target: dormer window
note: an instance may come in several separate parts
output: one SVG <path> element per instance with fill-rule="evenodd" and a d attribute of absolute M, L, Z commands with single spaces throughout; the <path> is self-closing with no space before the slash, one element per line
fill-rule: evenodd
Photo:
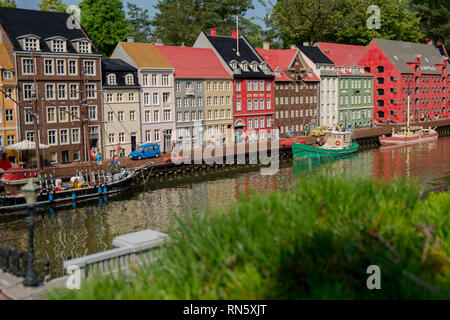
<path fill-rule="evenodd" d="M 17 38 L 21 42 L 23 50 L 28 51 L 39 51 L 40 49 L 39 37 L 38 37 L 34 35 L 25 35 Z"/>
<path fill-rule="evenodd" d="M 126 74 L 126 84 L 129 85 L 134 85 L 134 76 L 132 74 L 128 74 L 127 76 Z"/>
<path fill-rule="evenodd" d="M 258 65 L 256 63 L 252 63 L 251 66 L 251 70 L 252 68 L 253 72 L 258 72 Z"/>
<path fill-rule="evenodd" d="M 56 40 L 52 40 L 52 51 L 55 52 L 66 52 L 66 41 L 58 39 L 59 40 L 55 39 Z"/>
<path fill-rule="evenodd" d="M 89 42 L 81 41 L 79 42 L 78 43 L 78 52 L 81 53 L 89 53 L 91 52 L 90 48 L 90 44 Z"/>
<path fill-rule="evenodd" d="M 240 65 L 242 70 L 248 72 L 248 64 L 244 62 L 245 63 L 243 63 Z"/>
<path fill-rule="evenodd" d="M 107 77 L 108 86 L 109 85 L 115 85 L 117 84 L 116 79 L 116 75 L 114 74 L 109 74 Z"/>

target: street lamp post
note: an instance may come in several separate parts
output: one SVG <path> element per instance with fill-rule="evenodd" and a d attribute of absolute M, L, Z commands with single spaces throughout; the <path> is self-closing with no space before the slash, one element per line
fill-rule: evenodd
<path fill-rule="evenodd" d="M 29 245 L 27 262 L 26 269 L 26 277 L 24 281 L 23 280 L 23 285 L 27 287 L 34 287 L 39 286 L 40 280 L 36 276 L 34 270 L 34 207 L 37 201 L 38 192 L 40 189 L 40 187 L 34 183 L 34 179 L 29 179 L 26 185 L 21 189 L 26 199 L 27 204 L 29 212 L 29 215 L 27 219 L 29 232 Z"/>

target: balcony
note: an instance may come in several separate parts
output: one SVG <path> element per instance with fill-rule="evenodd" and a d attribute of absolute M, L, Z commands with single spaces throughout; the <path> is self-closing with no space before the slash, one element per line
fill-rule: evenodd
<path fill-rule="evenodd" d="M 186 90 L 186 95 L 191 96 L 195 95 L 195 92 L 193 88 L 189 88 L 187 89 Z"/>

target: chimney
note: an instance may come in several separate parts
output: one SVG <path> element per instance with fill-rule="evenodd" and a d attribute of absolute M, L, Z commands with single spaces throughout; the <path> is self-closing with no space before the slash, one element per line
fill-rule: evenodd
<path fill-rule="evenodd" d="M 295 44 L 291 44 L 291 48 L 292 50 L 297 49 L 297 46 Z"/>
<path fill-rule="evenodd" d="M 212 28 L 211 30 L 210 28 L 210 35 L 214 37 L 218 36 L 217 35 L 217 31 L 216 28 Z"/>
<path fill-rule="evenodd" d="M 155 45 L 162 46 L 163 44 L 161 39 L 156 39 Z"/>
<path fill-rule="evenodd" d="M 130 36 L 131 37 L 127 37 L 127 42 L 132 43 L 134 42 L 134 37 Z"/>
<path fill-rule="evenodd" d="M 231 36 L 235 39 L 237 39 L 237 30 L 232 30 L 231 32 Z"/>
<path fill-rule="evenodd" d="M 270 50 L 270 43 L 268 42 L 263 42 L 263 49 L 266 50 Z"/>
<path fill-rule="evenodd" d="M 56 8 L 54 7 L 50 7 L 49 10 L 51 12 L 56 12 Z"/>
<path fill-rule="evenodd" d="M 308 47 L 309 46 L 309 42 L 303 42 L 303 46 Z"/>

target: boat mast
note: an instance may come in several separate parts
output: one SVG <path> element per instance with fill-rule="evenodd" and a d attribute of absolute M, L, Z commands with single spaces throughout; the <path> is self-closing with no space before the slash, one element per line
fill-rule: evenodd
<path fill-rule="evenodd" d="M 408 92 L 407 109 L 407 129 L 409 129 L 410 125 L 410 88 L 408 88 Z"/>

